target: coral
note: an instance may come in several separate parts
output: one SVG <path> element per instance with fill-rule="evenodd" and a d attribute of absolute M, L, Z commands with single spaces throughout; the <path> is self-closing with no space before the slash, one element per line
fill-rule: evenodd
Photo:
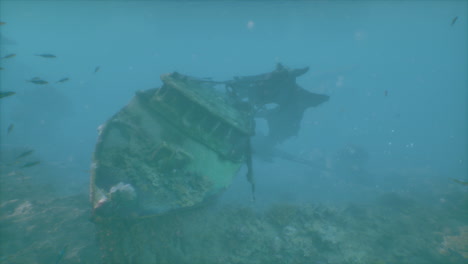
<path fill-rule="evenodd" d="M 266 216 L 269 222 L 273 224 L 278 227 L 283 227 L 287 225 L 291 222 L 292 222 L 298 210 L 297 206 L 290 204 L 283 203 L 279 204 L 272 205 L 271 208 L 266 212 Z"/>
<path fill-rule="evenodd" d="M 441 246 L 439 249 L 439 253 L 443 254 L 444 255 L 448 255 L 452 253 L 460 254 L 463 258 L 468 259 L 468 225 L 467 227 L 466 225 L 459 228 L 459 233 L 456 235 L 447 235 L 443 237 L 443 241 Z"/>

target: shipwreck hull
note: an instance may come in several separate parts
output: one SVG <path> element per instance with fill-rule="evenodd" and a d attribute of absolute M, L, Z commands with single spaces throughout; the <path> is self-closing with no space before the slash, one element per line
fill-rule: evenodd
<path fill-rule="evenodd" d="M 218 194 L 231 184 L 233 178 L 239 169 L 246 161 L 252 127 L 251 118 L 245 113 L 238 111 L 219 95 L 213 87 L 179 74 L 174 73 L 161 76 L 164 85 L 160 88 L 138 92 L 130 103 L 99 128 L 98 142 L 95 149 L 91 174 L 91 198 L 94 216 L 134 216 L 162 214 L 173 210 L 191 207 L 202 203 L 210 197 Z"/>

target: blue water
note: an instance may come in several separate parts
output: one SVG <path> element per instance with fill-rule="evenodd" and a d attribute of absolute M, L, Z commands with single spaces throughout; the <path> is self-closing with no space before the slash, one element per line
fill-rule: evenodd
<path fill-rule="evenodd" d="M 468 102 L 468 1 L 457 1 L 223 1 L 0 1 L 1 36 L 6 39 L 1 45 L 1 56 L 16 52 L 17 57 L 1 60 L 0 87 L 1 91 L 16 91 L 16 96 L 0 99 L 0 142 L 2 149 L 35 149 L 34 154 L 50 172 L 37 175 L 41 182 L 50 181 L 59 195 L 68 195 L 87 191 L 91 158 L 97 138 L 97 127 L 128 103 L 135 92 L 161 86 L 159 75 L 175 71 L 199 77 L 211 77 L 216 80 L 227 80 L 235 76 L 252 75 L 272 71 L 278 61 L 291 68 L 311 67 L 309 72 L 298 78 L 298 84 L 309 91 L 330 95 L 329 101 L 305 113 L 299 134 L 279 146 L 282 150 L 317 161 L 323 161 L 322 167 L 313 168 L 278 159 L 270 162 L 254 159 L 258 204 L 263 205 L 278 201 L 339 203 L 352 202 L 365 203 L 374 199 L 377 194 L 393 191 L 418 195 L 432 204 L 446 201 L 446 189 L 467 190 L 449 179 L 468 180 L 467 138 Z M 349 146 L 360 146 L 368 155 L 365 180 L 335 170 L 336 154 Z M 223 198 L 227 202 L 247 203 L 250 199 L 250 190 L 242 171 Z M 24 82 L 37 76 L 51 83 L 43 86 Z M 58 56 L 54 59 L 40 58 L 34 54 L 51 53 Z M 54 83 L 65 76 L 71 78 L 68 82 Z M 7 126 L 14 124 L 14 130 L 7 135 Z"/>

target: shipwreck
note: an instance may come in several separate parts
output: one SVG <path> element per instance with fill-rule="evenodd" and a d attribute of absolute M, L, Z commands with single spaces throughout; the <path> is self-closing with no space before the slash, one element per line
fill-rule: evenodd
<path fill-rule="evenodd" d="M 241 167 L 247 165 L 247 178 L 251 185 L 254 194 L 255 188 L 252 170 L 252 158 L 251 139 L 255 134 L 255 118 L 265 118 L 270 128 L 266 139 L 271 147 L 298 133 L 304 111 L 308 108 L 316 106 L 328 100 L 328 96 L 309 92 L 296 84 L 296 78 L 307 72 L 308 68 L 290 69 L 278 64 L 275 70 L 269 73 L 251 76 L 235 77 L 231 80 L 220 82 L 192 77 L 175 72 L 160 76 L 163 84 L 160 88 L 137 92 L 133 99 L 99 128 L 98 141 L 95 148 L 91 173 L 91 199 L 93 210 L 93 217 L 134 217 L 164 214 L 178 209 L 189 208 L 199 205 L 219 194 L 228 187 Z"/>

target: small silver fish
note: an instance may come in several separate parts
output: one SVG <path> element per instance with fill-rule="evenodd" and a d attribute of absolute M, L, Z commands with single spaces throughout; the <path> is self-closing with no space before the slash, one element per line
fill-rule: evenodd
<path fill-rule="evenodd" d="M 48 82 L 44 80 L 35 80 L 30 82 L 33 82 L 31 83 L 42 85 L 48 84 Z"/>
<path fill-rule="evenodd" d="M 7 55 L 6 55 L 1 58 L 2 59 L 7 59 L 12 58 L 16 56 L 16 54 L 12 53 Z"/>
<path fill-rule="evenodd" d="M 29 82 L 36 84 L 41 85 L 49 84 L 48 83 L 48 82 L 39 78 L 40 77 L 35 77 L 29 80 L 26 81 Z"/>
<path fill-rule="evenodd" d="M 59 253 L 57 257 L 57 259 L 55 263 L 55 264 L 59 264 L 63 258 L 66 253 L 68 245 L 65 245 Z"/>
<path fill-rule="evenodd" d="M 16 94 L 16 92 L 8 91 L 4 92 L 0 92 L 0 98 L 2 98 L 14 95 Z"/>
<path fill-rule="evenodd" d="M 45 58 L 55 58 L 58 57 L 52 54 L 37 54 L 34 56 L 39 56 Z"/>
<path fill-rule="evenodd" d="M 13 123 L 9 125 L 7 129 L 7 135 L 11 133 L 14 128 L 14 124 Z"/>
<path fill-rule="evenodd" d="M 26 168 L 35 166 L 41 163 L 39 162 L 41 161 L 33 161 L 35 162 L 30 162 L 23 164 L 25 165 L 20 166 L 20 168 Z"/>
<path fill-rule="evenodd" d="M 458 19 L 458 16 L 456 16 L 452 19 L 451 26 L 453 26 L 455 24 Z"/>
<path fill-rule="evenodd" d="M 96 73 L 100 70 L 100 66 L 97 66 L 94 71 L 94 73 Z"/>
<path fill-rule="evenodd" d="M 63 78 L 57 81 L 56 83 L 63 83 L 70 80 L 70 78 L 66 77 L 67 78 Z"/>
<path fill-rule="evenodd" d="M 16 159 L 19 159 L 30 155 L 35 151 L 33 150 L 28 150 L 24 152 L 17 156 Z"/>
<path fill-rule="evenodd" d="M 454 182 L 455 182 L 462 185 L 468 186 L 468 182 L 456 179 L 452 179 L 454 178 L 450 179 Z"/>

